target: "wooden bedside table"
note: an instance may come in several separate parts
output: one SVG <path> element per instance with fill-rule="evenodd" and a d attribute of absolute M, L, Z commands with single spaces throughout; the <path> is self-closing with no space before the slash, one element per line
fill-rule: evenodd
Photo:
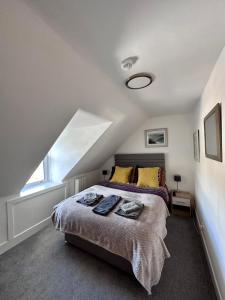
<path fill-rule="evenodd" d="M 191 193 L 183 191 L 173 191 L 172 194 L 171 210 L 173 214 L 173 207 L 174 205 L 179 206 L 187 207 L 189 208 L 190 216 L 192 216 L 194 209 L 194 199 Z"/>

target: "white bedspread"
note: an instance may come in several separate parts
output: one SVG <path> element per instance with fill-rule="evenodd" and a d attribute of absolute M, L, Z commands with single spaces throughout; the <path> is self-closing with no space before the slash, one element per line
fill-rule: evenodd
<path fill-rule="evenodd" d="M 165 258 L 168 258 L 170 255 L 163 241 L 167 233 L 166 226 L 166 219 L 169 214 L 167 207 L 164 201 L 161 197 L 154 195 L 135 193 L 104 187 L 99 185 L 95 185 L 85 190 L 80 193 L 61 202 L 54 207 L 54 211 L 52 216 L 53 222 L 57 230 L 76 235 L 102 247 L 113 253 L 121 256 L 128 260 L 132 265 L 134 275 L 147 291 L 151 295 L 151 287 L 159 282 Z M 128 200 L 137 199 L 142 202 L 145 206 L 144 210 L 137 220 L 129 219 L 118 215 L 114 213 L 118 206 L 107 216 L 101 216 L 92 212 L 93 207 L 87 207 L 76 202 L 82 195 L 89 192 L 94 192 L 106 196 L 114 194 Z"/>

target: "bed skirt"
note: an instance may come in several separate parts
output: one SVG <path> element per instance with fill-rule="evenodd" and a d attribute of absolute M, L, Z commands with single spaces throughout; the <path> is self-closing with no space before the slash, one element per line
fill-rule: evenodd
<path fill-rule="evenodd" d="M 128 261 L 124 258 L 118 255 L 112 253 L 101 247 L 81 238 L 75 235 L 65 233 L 65 241 L 72 245 L 81 249 L 99 258 L 123 271 L 133 275 L 132 266 L 129 261 Z"/>

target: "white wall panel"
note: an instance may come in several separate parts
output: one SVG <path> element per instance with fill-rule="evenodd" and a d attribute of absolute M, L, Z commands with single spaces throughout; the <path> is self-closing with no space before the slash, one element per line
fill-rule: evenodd
<path fill-rule="evenodd" d="M 67 197 L 75 194 L 75 183 L 76 179 L 82 178 L 82 184 L 81 188 L 84 189 L 98 183 L 99 179 L 99 170 L 95 170 L 72 178 L 65 182 L 56 186 L 52 186 L 38 192 L 24 196 L 17 195 L 1 198 L 0 199 L 0 254 L 4 252 L 40 230 L 46 226 L 51 222 L 50 216 L 55 205 Z"/>
<path fill-rule="evenodd" d="M 21 198 L 14 200 L 10 200 L 7 202 L 8 220 L 8 225 L 12 230 L 9 234 L 11 238 L 14 238 L 28 230 L 32 227 L 48 219 L 51 214 L 53 206 L 65 198 L 65 185 L 63 185 L 58 188 L 47 192 L 43 192 L 42 194 L 31 197 L 27 197 Z M 12 227 L 9 225 L 12 224 Z"/>
<path fill-rule="evenodd" d="M 50 223 L 50 216 L 54 205 L 61 201 L 65 198 L 66 184 L 61 184 L 54 187 L 49 188 L 29 195 L 20 197 L 19 195 L 15 195 L 10 197 L 4 198 L 0 198 L 0 254 L 6 251 L 17 244 L 40 230 Z"/>

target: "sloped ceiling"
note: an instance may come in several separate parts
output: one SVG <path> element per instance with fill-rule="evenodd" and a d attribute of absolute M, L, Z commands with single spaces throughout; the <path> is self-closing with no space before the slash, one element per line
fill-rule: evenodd
<path fill-rule="evenodd" d="M 69 176 L 84 172 L 100 166 L 119 146 L 127 136 L 145 120 L 147 116 L 190 111 L 199 97 L 219 53 L 225 41 L 225 20 L 224 15 L 225 1 L 216 0 L 182 1 L 178 0 L 164 1 L 154 0 L 150 1 L 118 0 L 113 1 L 97 0 L 37 0 L 1 0 L 0 23 L 1 46 L 0 53 L 0 153 L 1 166 L 0 171 L 0 197 L 18 192 L 44 157 L 76 111 L 80 108 L 113 122 L 111 126 L 69 174 Z M 127 76 L 140 71 L 146 71 L 155 74 L 155 80 L 149 88 L 142 91 L 130 91 L 124 87 L 123 81 Z M 120 61 L 129 55 L 137 55 L 141 57 L 130 73 L 120 70 Z"/>
<path fill-rule="evenodd" d="M 141 124 L 146 117 L 142 110 L 123 94 L 111 80 L 107 74 L 102 72 L 96 65 L 86 61 L 57 34 L 31 9 L 23 1 L 13 0 L 1 0 L 0 31 L 1 41 L 0 64 L 0 108 L 0 166 L 0 196 L 18 193 L 27 180 L 44 157 L 76 111 L 81 108 L 113 122 L 107 134 L 108 138 L 102 141 L 95 163 L 99 165 L 118 147 L 125 137 L 137 126 Z M 79 170 L 85 171 L 87 167 L 85 160 Z M 108 146 L 109 141 L 113 141 L 113 147 Z"/>

